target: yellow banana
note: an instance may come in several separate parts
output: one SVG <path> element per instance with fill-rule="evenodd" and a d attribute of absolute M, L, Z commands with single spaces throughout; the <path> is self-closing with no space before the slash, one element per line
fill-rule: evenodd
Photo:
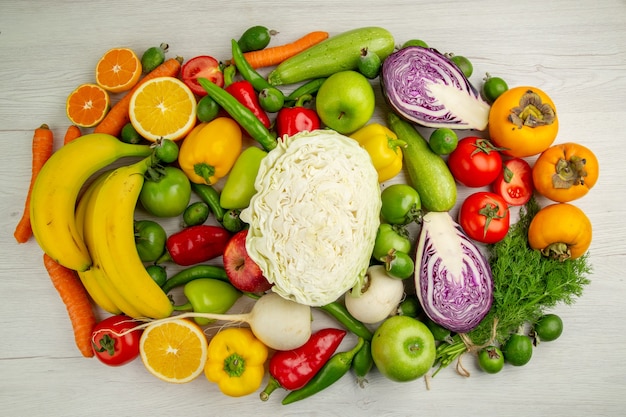
<path fill-rule="evenodd" d="M 122 142 L 114 136 L 103 134 L 87 134 L 63 146 L 50 157 L 38 175 L 32 190 L 31 199 L 31 224 L 34 236 L 44 252 L 65 267 L 78 271 L 85 271 L 91 266 L 91 259 L 87 249 L 77 230 L 75 222 L 75 207 L 79 193 L 83 185 L 93 174 L 122 157 L 133 156 L 145 157 L 152 151 L 149 145 L 133 145 Z"/>
<path fill-rule="evenodd" d="M 171 301 L 148 273 L 136 249 L 134 237 L 134 214 L 139 195 L 144 182 L 144 175 L 153 162 L 150 157 L 136 163 L 119 167 L 107 176 L 94 200 L 93 217 L 86 226 L 93 235 L 93 245 L 90 249 L 98 259 L 105 274 L 113 286 L 143 317 L 162 318 L 170 316 L 173 310 Z M 128 314 L 134 317 L 139 316 Z"/>
<path fill-rule="evenodd" d="M 105 277 L 99 276 L 103 271 L 97 267 L 98 262 L 92 254 L 92 265 L 87 271 L 77 271 L 78 275 L 85 288 L 95 303 L 106 311 L 112 314 L 121 314 L 121 310 L 107 293 L 104 288 L 101 282 Z M 108 174 L 108 171 L 99 175 L 85 190 L 83 194 L 80 198 L 76 208 L 76 223 L 79 235 L 84 241 L 84 223 L 90 201 L 101 185 Z"/>
<path fill-rule="evenodd" d="M 84 209 L 81 207 L 83 197 L 77 208 L 77 217 L 81 214 L 80 211 L 84 210 L 83 226 L 83 237 L 91 256 L 93 263 L 89 270 L 85 271 L 89 278 L 95 281 L 98 286 L 115 307 L 123 313 L 131 317 L 140 317 L 144 315 L 123 296 L 111 282 L 102 267 L 100 259 L 95 248 L 95 236 L 93 227 L 99 220 L 94 213 L 95 202 L 98 195 L 106 178 L 112 171 L 110 171 L 95 179 L 94 184 L 91 194 L 85 202 L 86 203 Z M 86 192 L 90 192 L 88 187 Z"/>

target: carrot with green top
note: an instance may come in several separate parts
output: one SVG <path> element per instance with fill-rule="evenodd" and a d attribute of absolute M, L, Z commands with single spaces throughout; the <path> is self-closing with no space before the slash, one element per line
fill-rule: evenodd
<path fill-rule="evenodd" d="M 80 279 L 75 271 L 61 265 L 48 255 L 44 253 L 43 258 L 44 265 L 49 275 L 53 285 L 59 294 L 67 310 L 73 330 L 76 344 L 78 348 L 84 357 L 94 357 L 91 339 L 93 330 L 97 322 L 92 306 L 91 300 Z"/>
<path fill-rule="evenodd" d="M 177 77 L 180 71 L 183 59 L 179 57 L 168 59 L 145 76 L 114 105 L 111 108 L 105 117 L 96 127 L 93 133 L 105 133 L 115 136 L 119 136 L 124 125 L 130 121 L 129 112 L 129 107 L 132 95 L 142 84 L 151 79 L 164 76 Z"/>
<path fill-rule="evenodd" d="M 64 136 L 64 139 L 63 144 L 65 145 L 70 142 L 79 137 L 82 136 L 82 132 L 80 128 L 76 125 L 74 124 L 70 124 L 72 125 L 69 125 Z"/>
<path fill-rule="evenodd" d="M 321 42 L 329 37 L 329 33 L 324 31 L 314 31 L 309 33 L 297 40 L 291 43 L 249 52 L 243 54 L 246 60 L 252 68 L 256 69 L 266 67 L 277 65 L 283 61 L 299 53 L 316 44 Z"/>
<path fill-rule="evenodd" d="M 31 178 L 29 188 L 27 192 L 23 214 L 14 231 L 14 236 L 18 243 L 24 243 L 28 241 L 32 235 L 32 230 L 30 220 L 30 205 L 32 189 L 37 176 L 41 170 L 43 166 L 53 153 L 54 138 L 53 133 L 46 124 L 43 124 L 34 131 L 32 146 L 32 155 Z"/>

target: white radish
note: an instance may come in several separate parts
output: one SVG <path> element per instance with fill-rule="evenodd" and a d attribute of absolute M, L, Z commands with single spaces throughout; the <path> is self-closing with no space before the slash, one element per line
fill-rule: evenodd
<path fill-rule="evenodd" d="M 402 280 L 389 276 L 385 270 L 384 265 L 373 265 L 368 268 L 366 276 L 366 281 L 360 290 L 354 289 L 346 293 L 345 298 L 345 304 L 346 308 L 355 318 L 364 323 L 369 324 L 377 323 L 388 317 L 394 312 L 404 296 L 404 285 Z"/>
<path fill-rule="evenodd" d="M 297 303 L 286 299 L 275 293 L 267 293 L 260 297 L 254 304 L 250 312 L 242 314 L 219 314 L 191 312 L 151 321 L 135 328 L 146 328 L 153 323 L 182 318 L 197 317 L 223 321 L 247 323 L 256 337 L 268 347 L 277 350 L 290 350 L 304 345 L 309 339 L 311 335 L 311 324 L 312 318 L 309 306 Z"/>

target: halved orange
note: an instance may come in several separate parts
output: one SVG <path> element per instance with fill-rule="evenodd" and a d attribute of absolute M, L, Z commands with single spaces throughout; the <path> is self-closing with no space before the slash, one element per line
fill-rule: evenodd
<path fill-rule="evenodd" d="M 137 84 L 142 73 L 142 67 L 141 62 L 135 52 L 128 48 L 121 47 L 108 50 L 101 58 L 97 64 L 95 73 L 96 83 L 106 90 L 115 93 L 121 92 L 129 90 Z"/>
<path fill-rule="evenodd" d="M 183 138 L 192 130 L 196 123 L 196 107 L 197 103 L 194 94 L 182 81 L 174 77 L 165 76 L 151 79 L 141 84 L 132 94 L 129 106 L 129 116 L 132 124 L 141 136 L 151 141 L 155 141 L 161 138 L 167 138 L 175 141 Z"/>
<path fill-rule="evenodd" d="M 66 112 L 67 116 L 72 123 L 81 127 L 92 127 L 98 124 L 104 118 L 110 107 L 110 100 L 108 92 L 96 84 L 88 83 L 78 86 L 68 97 L 66 103 Z"/>
<path fill-rule="evenodd" d="M 207 359 L 208 341 L 201 328 L 195 322 L 182 318 L 173 318 L 155 322 L 147 327 L 142 334 L 140 341 L 140 356 L 144 365 L 149 372 L 161 380 L 172 383 L 183 383 L 190 382 L 202 373 Z"/>

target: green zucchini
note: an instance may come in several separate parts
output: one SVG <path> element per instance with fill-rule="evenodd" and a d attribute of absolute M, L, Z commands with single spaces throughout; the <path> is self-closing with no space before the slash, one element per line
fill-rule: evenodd
<path fill-rule="evenodd" d="M 402 119 L 391 111 L 388 115 L 389 128 L 401 139 L 408 144 L 403 150 L 404 163 L 411 183 L 418 192 L 424 209 L 428 211 L 443 212 L 450 211 L 456 203 L 457 191 L 455 180 L 444 160 L 430 149 L 428 143 L 415 128 L 414 125 Z"/>
<path fill-rule="evenodd" d="M 293 84 L 315 78 L 327 77 L 339 71 L 356 70 L 363 49 L 367 48 L 370 52 L 376 53 L 382 61 L 393 52 L 395 46 L 393 37 L 388 30 L 378 27 L 363 27 L 344 32 L 329 38 L 282 62 L 268 76 L 268 81 L 273 85 Z"/>

